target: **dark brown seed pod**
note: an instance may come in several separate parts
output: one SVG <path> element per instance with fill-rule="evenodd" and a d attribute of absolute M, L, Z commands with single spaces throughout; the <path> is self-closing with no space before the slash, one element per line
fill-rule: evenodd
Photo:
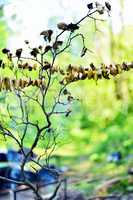
<path fill-rule="evenodd" d="M 72 65 L 70 63 L 67 69 L 67 72 L 71 72 L 72 70 Z"/>
<path fill-rule="evenodd" d="M 103 78 L 108 79 L 110 79 L 109 74 L 108 75 L 107 71 L 102 71 L 102 74 Z"/>
<path fill-rule="evenodd" d="M 37 57 L 37 56 L 39 52 L 38 48 L 33 48 L 33 49 L 30 53 L 32 56 Z"/>
<path fill-rule="evenodd" d="M 116 76 L 117 74 L 117 70 L 115 66 L 111 65 L 109 66 L 110 68 L 110 73 L 112 76 Z"/>
<path fill-rule="evenodd" d="M 82 75 L 82 80 L 85 80 L 87 78 L 87 74 L 84 72 Z"/>
<path fill-rule="evenodd" d="M 47 36 L 48 34 L 47 30 L 43 31 L 40 33 L 40 35 Z"/>
<path fill-rule="evenodd" d="M 23 83 L 22 79 L 19 79 L 19 87 L 22 88 L 23 88 Z"/>
<path fill-rule="evenodd" d="M 24 87 L 28 86 L 28 84 L 27 80 L 23 80 L 23 83 Z"/>
<path fill-rule="evenodd" d="M 70 103 L 73 99 L 73 97 L 69 95 L 67 98 L 67 99 Z"/>
<path fill-rule="evenodd" d="M 45 48 L 44 53 L 46 53 L 50 50 L 51 50 L 52 47 L 49 45 L 48 44 Z"/>
<path fill-rule="evenodd" d="M 64 76 L 65 74 L 64 70 L 62 69 L 59 70 L 60 74 Z"/>
<path fill-rule="evenodd" d="M 53 34 L 53 30 L 49 29 L 48 31 L 48 35 L 51 36 Z"/>
<path fill-rule="evenodd" d="M 29 42 L 30 41 L 26 40 L 24 41 L 27 46 L 29 43 Z"/>
<path fill-rule="evenodd" d="M 4 85 L 6 90 L 10 90 L 10 79 L 6 77 L 5 77 L 3 81 Z"/>
<path fill-rule="evenodd" d="M 111 6 L 109 2 L 105 2 L 105 5 L 109 12 L 110 10 L 111 12 Z"/>
<path fill-rule="evenodd" d="M 115 67 L 117 71 L 117 74 L 120 74 L 122 71 L 120 64 L 116 64 Z"/>
<path fill-rule="evenodd" d="M 16 88 L 16 80 L 12 79 L 14 80 L 11 80 L 11 81 L 13 88 Z"/>
<path fill-rule="evenodd" d="M 129 70 L 127 65 L 124 61 L 122 64 L 122 69 L 126 71 L 128 71 Z"/>
<path fill-rule="evenodd" d="M 29 65 L 28 63 L 24 63 L 22 66 L 23 69 L 27 69 Z"/>
<path fill-rule="evenodd" d="M 67 111 L 65 116 L 68 117 L 72 111 L 70 110 Z"/>
<path fill-rule="evenodd" d="M 90 65 L 90 67 L 92 70 L 96 70 L 96 68 L 92 62 Z"/>
<path fill-rule="evenodd" d="M 51 68 L 51 64 L 47 62 L 44 62 L 43 70 L 46 70 Z"/>
<path fill-rule="evenodd" d="M 35 86 L 40 87 L 41 83 L 41 80 L 37 79 L 39 80 L 34 80 L 32 84 L 32 86 Z"/>
<path fill-rule="evenodd" d="M 87 4 L 88 9 L 91 10 L 93 9 L 93 3 L 88 3 L 90 4 Z"/>
<path fill-rule="evenodd" d="M 42 45 L 39 45 L 38 49 L 41 50 L 43 49 Z"/>
<path fill-rule="evenodd" d="M 22 48 L 18 49 L 16 51 L 16 56 L 19 60 L 20 59 L 22 52 Z"/>
<path fill-rule="evenodd" d="M 33 48 L 33 52 L 34 50 L 38 55 L 39 51 L 38 48 Z"/>
<path fill-rule="evenodd" d="M 32 66 L 28 66 L 28 70 L 31 71 L 32 71 Z"/>
<path fill-rule="evenodd" d="M 53 45 L 53 49 L 56 50 L 60 47 L 58 46 L 61 46 L 63 43 L 63 41 L 56 41 Z"/>
<path fill-rule="evenodd" d="M 21 69 L 23 68 L 23 65 L 22 64 L 18 64 L 18 68 Z"/>
<path fill-rule="evenodd" d="M 0 92 L 2 89 L 2 80 L 0 78 Z"/>
<path fill-rule="evenodd" d="M 10 51 L 10 50 L 5 48 L 3 49 L 2 50 L 3 55 L 4 54 L 8 54 Z"/>
<path fill-rule="evenodd" d="M 69 94 L 68 90 L 66 89 L 64 89 L 63 94 L 65 95 Z"/>
<path fill-rule="evenodd" d="M 62 85 L 66 84 L 65 83 L 65 80 L 61 80 L 59 83 Z"/>
<path fill-rule="evenodd" d="M 3 61 L 1 59 L 0 62 L 0 68 L 2 65 Z"/>
<path fill-rule="evenodd" d="M 12 60 L 12 53 L 9 53 L 8 56 L 8 58 L 11 62 Z"/>
<path fill-rule="evenodd" d="M 30 79 L 29 79 L 27 87 L 28 86 L 29 86 L 33 85 L 34 81 Z"/>
<path fill-rule="evenodd" d="M 44 40 L 47 41 L 48 39 L 49 43 L 51 41 L 51 37 L 53 33 L 53 30 L 49 29 L 50 30 L 43 31 L 39 34 L 44 36 Z"/>
<path fill-rule="evenodd" d="M 68 30 L 68 25 L 66 23 L 62 22 L 61 22 L 57 24 L 58 29 L 63 30 L 63 31 Z"/>
<path fill-rule="evenodd" d="M 4 69 L 5 67 L 5 62 L 4 64 L 3 62 L 1 67 Z"/>
<path fill-rule="evenodd" d="M 110 76 L 110 68 L 108 67 L 104 64 L 103 63 L 101 67 L 102 71 L 102 74 L 103 78 L 108 79 L 110 79 L 109 74 Z"/>
<path fill-rule="evenodd" d="M 71 23 L 69 24 L 68 25 L 68 30 L 72 32 L 74 32 L 74 31 L 79 29 L 79 26 L 76 24 Z"/>
<path fill-rule="evenodd" d="M 38 80 L 35 80 L 33 86 L 37 86 L 38 88 L 39 84 Z"/>
<path fill-rule="evenodd" d="M 81 57 L 85 56 L 86 52 L 87 52 L 87 48 L 85 47 L 84 46 L 81 53 Z"/>

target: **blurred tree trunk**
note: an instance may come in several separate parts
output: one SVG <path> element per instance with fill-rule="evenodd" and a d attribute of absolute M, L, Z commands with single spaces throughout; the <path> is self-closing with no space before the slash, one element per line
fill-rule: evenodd
<path fill-rule="evenodd" d="M 119 58 L 121 61 L 121 63 L 123 59 L 122 54 L 123 49 L 121 49 L 121 43 L 123 39 L 125 31 L 124 20 L 123 14 L 124 8 L 124 0 L 119 0 L 120 8 L 119 16 L 120 16 L 121 25 L 121 29 L 119 33 L 119 41 L 117 41 L 117 44 L 114 37 L 114 34 L 112 28 L 112 23 L 111 21 L 110 28 L 110 56 L 112 64 L 114 61 L 115 63 L 116 54 L 116 50 L 119 54 Z M 117 99 L 122 101 L 124 106 L 124 108 L 126 108 L 128 107 L 129 93 L 128 84 L 128 80 L 125 76 L 121 75 L 118 79 L 118 77 L 114 79 L 115 87 L 115 91 L 116 97 Z"/>

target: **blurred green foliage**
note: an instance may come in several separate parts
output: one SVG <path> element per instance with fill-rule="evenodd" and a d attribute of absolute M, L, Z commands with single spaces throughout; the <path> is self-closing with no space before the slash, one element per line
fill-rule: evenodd
<path fill-rule="evenodd" d="M 6 22 L 4 19 L 3 12 L 3 6 L 1 6 L 0 9 L 0 48 L 4 48 L 7 42 L 8 36 L 8 34 Z M 0 58 L 2 55 L 1 50 L 0 52 Z"/>
<path fill-rule="evenodd" d="M 74 102 L 73 107 L 73 111 L 70 121 L 62 118 L 61 120 L 66 130 L 66 133 L 72 143 L 75 147 L 75 152 L 80 154 L 91 153 L 97 153 L 101 158 L 101 154 L 106 155 L 114 151 L 121 151 L 124 156 L 128 155 L 133 153 L 132 144 L 133 146 L 132 125 L 133 115 L 132 102 L 133 92 L 132 75 L 130 72 L 126 72 L 115 79 L 109 80 L 102 80 L 97 83 L 93 81 L 82 81 L 79 83 L 75 83 L 71 85 L 70 90 L 75 97 L 80 99 L 79 102 Z M 73 63 L 80 64 L 87 66 L 91 61 L 98 64 L 102 62 L 109 63 L 120 63 L 124 61 L 131 62 L 132 60 L 132 50 L 133 46 L 132 41 L 132 35 L 133 27 L 125 27 L 123 33 L 120 33 L 120 35 L 110 35 L 110 29 L 106 23 L 101 25 L 101 21 L 99 29 L 103 32 L 93 32 L 93 24 L 86 25 L 82 31 L 90 36 L 86 38 L 86 46 L 92 50 L 95 54 L 88 54 L 83 58 L 79 58 L 75 59 L 80 51 L 77 50 L 81 49 L 80 45 L 77 49 L 76 56 L 73 56 Z M 113 46 L 112 48 L 111 40 L 113 40 Z M 63 61 L 64 63 L 68 59 L 64 59 Z M 98 48 L 96 47 L 98 42 Z M 73 46 L 71 52 L 73 52 Z M 59 61 L 62 63 L 62 60 Z"/>

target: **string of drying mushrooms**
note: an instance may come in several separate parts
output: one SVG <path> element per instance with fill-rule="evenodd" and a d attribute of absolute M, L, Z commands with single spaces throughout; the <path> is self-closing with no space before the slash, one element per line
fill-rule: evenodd
<path fill-rule="evenodd" d="M 110 76 L 115 76 L 122 73 L 124 71 L 128 71 L 133 68 L 133 62 L 129 63 L 122 62 L 124 63 L 120 64 L 110 65 L 100 64 L 102 65 L 98 68 L 97 69 L 93 63 L 92 63 L 87 67 L 78 67 L 70 65 L 68 67 L 66 71 L 62 70 L 59 68 L 55 67 L 55 69 L 53 66 L 53 71 L 57 73 L 59 73 L 64 76 L 63 80 L 59 82 L 62 84 L 66 84 L 80 80 L 90 79 L 94 79 L 96 81 L 100 79 L 110 79 Z M 4 77 L 3 79 L 1 76 L 0 81 L 0 91 L 5 90 L 9 91 L 13 91 L 15 89 L 23 89 L 30 86 L 42 87 L 45 88 L 45 82 L 44 78 L 42 79 L 31 80 L 31 78 L 27 79 L 12 79 L 8 77 Z"/>
<path fill-rule="evenodd" d="M 97 80 L 102 79 L 110 79 L 110 76 L 115 76 L 122 73 L 124 71 L 128 71 L 133 68 L 133 62 L 129 63 L 122 62 L 124 63 L 120 64 L 111 65 L 113 64 L 108 65 L 103 64 L 98 68 L 97 69 L 93 63 L 92 63 L 87 67 L 77 67 L 70 65 L 69 65 L 67 69 L 67 73 L 65 77 L 61 82 L 61 84 L 66 84 L 72 82 L 79 81 L 77 80 L 93 79 L 97 81 Z"/>
<path fill-rule="evenodd" d="M 29 79 L 11 79 L 8 77 L 3 77 L 5 78 L 0 78 L 0 91 L 4 90 L 9 91 L 13 91 L 15 89 L 23 89 L 30 86 L 42 87 L 45 88 L 45 82 L 43 78 L 42 80 L 40 79 L 33 80 Z"/>

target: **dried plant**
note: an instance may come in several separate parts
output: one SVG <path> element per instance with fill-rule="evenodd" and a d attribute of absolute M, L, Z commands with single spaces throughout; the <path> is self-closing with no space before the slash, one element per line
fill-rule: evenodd
<path fill-rule="evenodd" d="M 1 51 L 5 54 L 5 59 L 0 60 L 0 66 L 1 70 L 7 70 L 11 72 L 9 76 L 0 76 L 0 91 L 6 93 L 6 99 L 12 98 L 14 101 L 6 101 L 4 115 L 1 111 L 0 126 L 0 132 L 4 137 L 4 139 L 11 138 L 16 144 L 23 154 L 23 159 L 21 163 L 22 180 L 5 180 L 14 182 L 20 185 L 25 185 L 32 189 L 35 193 L 37 198 L 43 200 L 43 198 L 39 192 L 38 183 L 33 183 L 27 179 L 24 172 L 26 164 L 33 151 L 37 148 L 40 141 L 44 146 L 42 150 L 42 154 L 37 157 L 38 158 L 31 159 L 31 164 L 35 171 L 36 170 L 35 166 L 42 168 L 47 168 L 58 175 L 58 171 L 49 169 L 49 160 L 57 144 L 57 139 L 58 135 L 53 127 L 52 120 L 52 116 L 63 115 L 67 117 L 71 114 L 71 110 L 70 106 L 74 99 L 68 88 L 68 85 L 75 81 L 87 79 L 92 79 L 96 80 L 104 78 L 109 80 L 111 76 L 115 76 L 123 71 L 126 71 L 133 68 L 133 63 L 128 64 L 126 63 L 107 66 L 103 64 L 98 68 L 92 63 L 87 67 L 78 67 L 68 62 L 68 68 L 62 68 L 56 65 L 56 60 L 58 56 L 66 51 L 71 45 L 72 41 L 79 37 L 81 38 L 83 46 L 82 47 L 81 58 L 85 55 L 88 50 L 85 44 L 85 39 L 84 34 L 80 32 L 80 26 L 82 22 L 88 18 L 96 21 L 95 13 L 101 15 L 106 12 L 110 13 L 111 9 L 111 5 L 107 2 L 103 6 L 97 2 L 95 3 L 91 3 L 87 5 L 88 9 L 88 13 L 76 23 L 72 23 L 68 24 L 64 22 L 61 22 L 56 25 L 60 32 L 56 36 L 54 30 L 49 29 L 41 32 L 39 37 L 43 37 L 45 44 L 37 47 L 31 47 L 29 41 L 25 40 L 25 43 L 29 50 L 29 56 L 24 56 L 24 50 L 21 48 L 16 50 L 15 54 L 10 51 L 9 49 L 5 48 Z M 31 139 L 29 149 L 29 150 L 26 154 L 24 150 L 26 137 L 30 138 L 29 128 L 34 132 L 34 138 Z M 54 199 L 60 186 L 60 180 L 58 186 L 57 186 L 53 195 L 48 199 Z M 64 32 L 67 32 L 67 37 L 64 41 L 60 39 Z M 45 157 L 46 165 L 44 166 L 41 161 Z M 33 119 L 33 112 L 36 116 Z M 63 109 L 58 109 L 60 105 Z M 37 116 L 41 114 L 41 119 Z M 15 100 L 16 105 L 13 105 Z"/>

